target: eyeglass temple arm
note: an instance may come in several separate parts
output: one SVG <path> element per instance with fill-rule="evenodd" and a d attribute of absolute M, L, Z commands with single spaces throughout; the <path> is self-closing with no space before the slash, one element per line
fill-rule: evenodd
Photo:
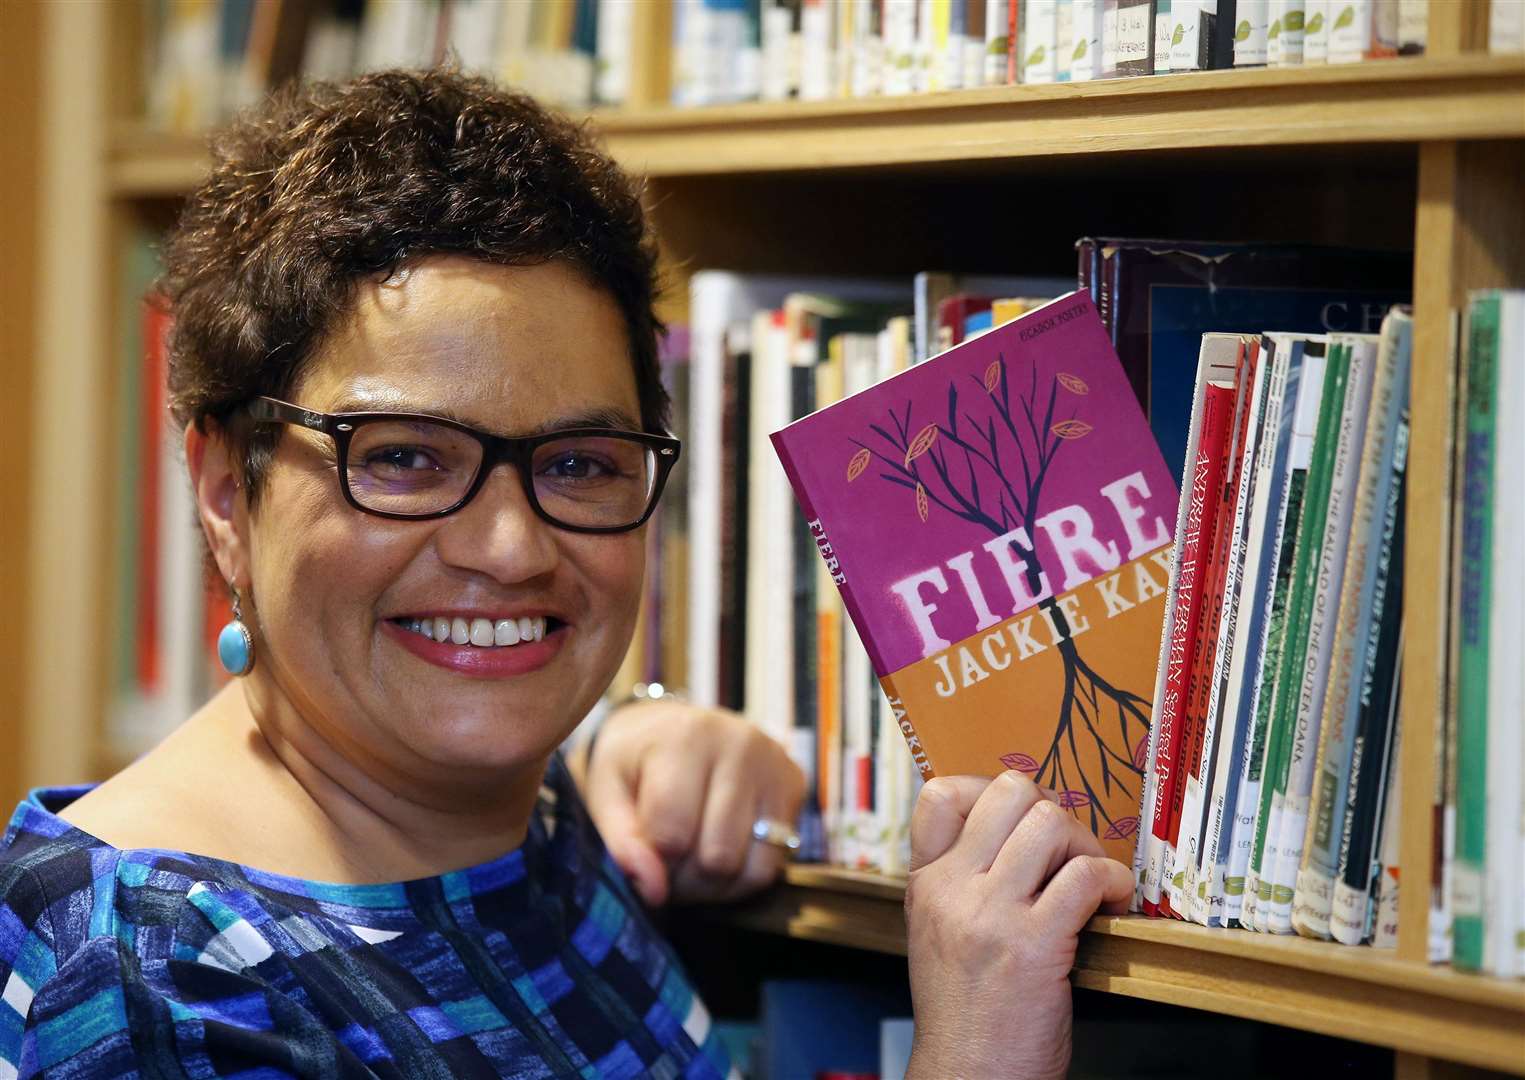
<path fill-rule="evenodd" d="M 249 417 L 258 422 L 282 422 L 304 427 L 327 434 L 333 434 L 334 417 L 329 414 L 306 409 L 272 398 L 263 396 L 254 399 L 248 406 Z"/>

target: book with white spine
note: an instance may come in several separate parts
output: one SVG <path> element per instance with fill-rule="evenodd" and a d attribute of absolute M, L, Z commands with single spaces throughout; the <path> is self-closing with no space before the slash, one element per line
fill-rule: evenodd
<path fill-rule="evenodd" d="M 1239 709 L 1245 646 L 1239 627 L 1248 623 L 1249 605 L 1253 600 L 1253 587 L 1245 580 L 1251 541 L 1257 454 L 1261 447 L 1270 391 L 1272 358 L 1261 350 L 1260 339 L 1249 339 L 1244 347 L 1258 353 L 1250 395 L 1245 455 L 1235 500 L 1235 517 L 1232 525 L 1231 546 L 1224 588 L 1224 606 L 1208 720 L 1218 728 L 1215 743 L 1216 758 L 1206 771 L 1200 855 L 1196 872 L 1197 887 L 1191 898 L 1192 920 L 1205 925 L 1220 925 L 1225 903 L 1220 847 L 1225 841 L 1226 816 L 1237 793 L 1239 763 L 1247 733 Z"/>
<path fill-rule="evenodd" d="M 1238 772 L 1237 783 L 1225 790 L 1225 821 L 1218 851 L 1217 887 L 1224 897 L 1220 923 L 1237 922 L 1241 911 L 1255 805 L 1257 799 L 1264 743 L 1264 719 L 1257 709 L 1285 506 L 1283 499 L 1294 404 L 1302 367 L 1302 341 L 1292 342 L 1293 335 L 1267 334 L 1263 340 L 1263 363 L 1269 370 L 1264 414 L 1251 491 L 1251 511 L 1248 525 L 1241 613 L 1236 625 L 1226 704 L 1235 710 L 1239 745 L 1238 758 L 1231 763 Z"/>
<path fill-rule="evenodd" d="M 1325 523 L 1307 624 L 1307 643 L 1303 667 L 1296 674 L 1300 679 L 1282 819 L 1279 829 L 1278 857 L 1271 881 L 1273 893 L 1268 919 L 1272 932 L 1291 932 L 1292 897 L 1303 849 L 1337 613 L 1354 504 L 1355 487 L 1361 459 L 1379 339 L 1374 335 L 1333 335 L 1350 348 L 1350 367 L 1331 465 Z"/>
<path fill-rule="evenodd" d="M 1525 53 L 1525 4 L 1518 0 L 1490 0 L 1488 19 L 1488 52 L 1497 55 L 1515 55 Z"/>
<path fill-rule="evenodd" d="M 1049 83 L 1055 81 L 1058 45 L 1057 0 L 1028 0 L 1023 6 L 1023 41 L 1022 82 L 1027 83 Z"/>
<path fill-rule="evenodd" d="M 1233 61 L 1235 67 L 1263 66 L 1268 63 L 1268 33 L 1270 22 L 1270 8 L 1272 0 L 1238 0 L 1236 7 L 1236 17 L 1238 21 L 1234 34 Z"/>
<path fill-rule="evenodd" d="M 1101 77 L 1100 65 L 1102 41 L 1103 0 L 1074 0 L 1071 24 L 1071 40 L 1068 47 L 1070 56 L 1070 81 L 1092 81 Z"/>
<path fill-rule="evenodd" d="M 1274 67 L 1299 66 L 1306 62 L 1305 52 L 1307 21 L 1314 3 L 1310 0 L 1271 0 L 1268 13 L 1267 48 L 1268 63 Z"/>
<path fill-rule="evenodd" d="M 1334 0 L 1306 0 L 1304 19 L 1304 32 L 1302 61 L 1304 65 L 1326 64 L 1328 60 L 1328 50 L 1330 10 Z"/>
<path fill-rule="evenodd" d="M 1332 896 L 1340 859 L 1346 805 L 1362 701 L 1361 684 L 1370 650 L 1376 648 L 1371 631 L 1379 579 L 1385 587 L 1380 554 L 1389 499 L 1396 500 L 1393 458 L 1399 451 L 1400 426 L 1408 406 L 1409 369 L 1412 344 L 1412 317 L 1397 309 L 1384 320 L 1369 406 L 1364 450 L 1360 462 L 1325 697 L 1310 809 L 1294 897 L 1293 928 L 1305 937 L 1328 938 Z"/>
<path fill-rule="evenodd" d="M 1398 0 L 1398 50 L 1401 55 L 1421 55 L 1426 51 L 1429 7 L 1429 0 Z"/>

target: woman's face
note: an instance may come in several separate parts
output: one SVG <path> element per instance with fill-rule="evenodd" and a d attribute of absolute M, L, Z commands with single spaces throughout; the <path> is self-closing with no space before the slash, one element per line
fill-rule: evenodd
<path fill-rule="evenodd" d="M 643 531 L 591 536 L 558 529 L 534 515 L 513 464 L 499 464 L 470 504 L 445 518 L 421 521 L 387 520 L 355 510 L 340 495 L 331 440 L 302 429 L 286 427 L 255 511 L 247 521 L 252 603 L 261 630 L 254 679 L 272 686 L 327 738 L 398 767 L 499 767 L 537 763 L 561 741 L 607 686 L 622 658 L 636 619 L 643 566 Z M 640 429 L 639 402 L 624 321 L 613 298 L 561 263 L 507 268 L 461 257 L 435 257 L 416 263 L 386 282 L 361 284 L 352 316 L 325 341 L 290 396 L 300 406 L 326 412 L 386 410 L 444 414 L 488 432 L 513 436 L 585 424 Z M 544 641 L 485 649 L 431 641 L 404 624 L 424 620 L 548 620 Z"/>

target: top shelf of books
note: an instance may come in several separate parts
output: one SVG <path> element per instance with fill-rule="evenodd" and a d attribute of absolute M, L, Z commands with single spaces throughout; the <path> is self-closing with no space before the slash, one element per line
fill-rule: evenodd
<path fill-rule="evenodd" d="M 1187 150 L 1422 142 L 1437 139 L 1525 139 L 1525 57 L 1474 55 L 1463 58 L 1403 57 L 1379 63 L 1315 68 L 1226 70 L 1095 82 L 1005 86 L 911 96 L 744 104 L 693 109 L 657 108 L 592 114 L 616 157 L 634 173 L 662 177 L 870 168 L 1026 158 Z M 108 183 L 112 194 L 124 198 L 177 196 L 190 190 L 207 166 L 202 138 L 153 132 L 130 124 L 115 130 L 108 152 Z"/>

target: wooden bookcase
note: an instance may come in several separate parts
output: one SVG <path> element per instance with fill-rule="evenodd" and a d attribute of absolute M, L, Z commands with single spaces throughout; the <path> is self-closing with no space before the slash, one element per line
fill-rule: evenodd
<path fill-rule="evenodd" d="M 1072 240 L 1081 235 L 1146 235 L 1414 246 L 1416 321 L 1406 594 L 1409 628 L 1404 663 L 1402 866 L 1408 871 L 1397 954 L 1133 918 L 1097 918 L 1085 932 L 1074 981 L 1093 989 L 1263 1020 L 1395 1048 L 1401 1076 L 1442 1075 L 1453 1062 L 1525 1075 L 1525 986 L 1428 967 L 1425 954 L 1436 726 L 1449 314 L 1473 287 L 1525 286 L 1525 60 L 1484 54 L 1480 1 L 1432 0 L 1428 56 L 1344 67 L 1216 72 L 1083 84 L 979 89 L 921 97 L 737 106 L 682 112 L 663 108 L 667 4 L 642 4 L 636 105 L 594 118 L 618 160 L 645 177 L 667 262 L 669 318 L 684 318 L 687 273 L 707 265 L 749 271 L 908 275 L 922 268 L 1063 273 L 1073 268 Z M 48 4 L 44 14 L 39 307 L 32 404 L 24 770 L 28 782 L 57 782 L 105 772 L 114 764 L 102 741 L 103 677 L 104 634 L 76 614 L 102 610 L 108 592 L 108 437 L 118 240 L 134 222 L 165 222 L 205 165 L 199 140 L 151 134 L 134 121 L 142 95 L 136 4 Z M 801 865 L 774 892 L 725 913 L 739 925 L 890 953 L 905 951 L 899 882 Z"/>

